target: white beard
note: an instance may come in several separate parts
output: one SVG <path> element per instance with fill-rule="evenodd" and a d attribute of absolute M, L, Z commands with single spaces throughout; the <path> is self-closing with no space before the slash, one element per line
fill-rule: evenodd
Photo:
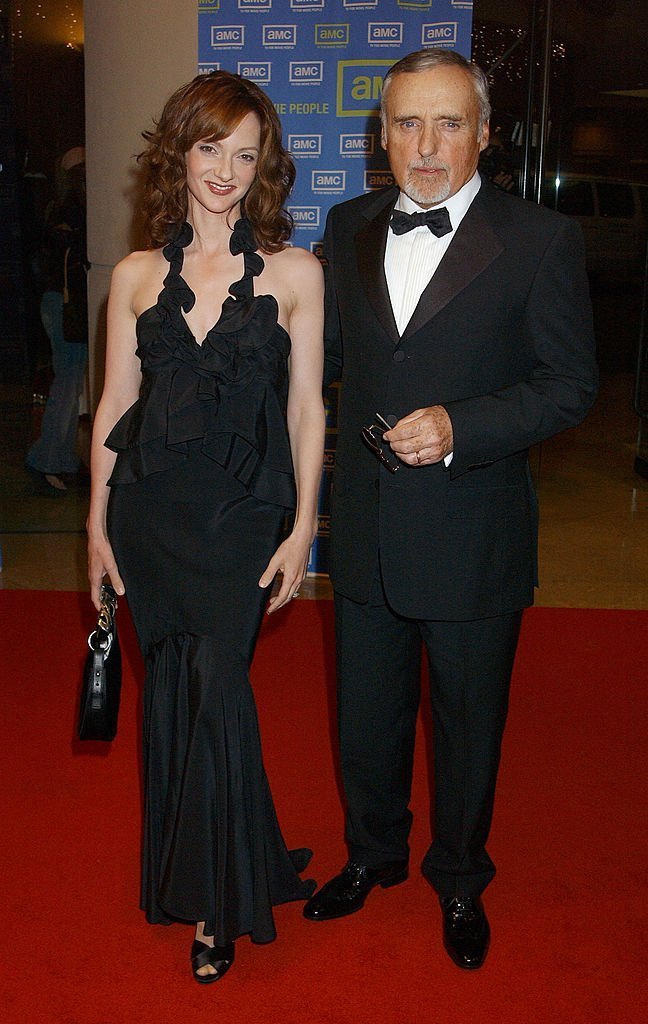
<path fill-rule="evenodd" d="M 445 167 L 440 166 L 437 168 L 446 172 L 446 178 L 436 183 L 420 183 L 415 177 L 416 167 L 409 167 L 407 177 L 403 191 L 418 205 L 424 207 L 434 205 L 447 199 L 450 193 L 450 183 L 448 173 Z"/>

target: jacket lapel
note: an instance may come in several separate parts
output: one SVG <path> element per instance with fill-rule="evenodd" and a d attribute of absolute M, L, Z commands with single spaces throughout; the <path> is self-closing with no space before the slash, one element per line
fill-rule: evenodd
<path fill-rule="evenodd" d="M 369 303 L 393 343 L 397 345 L 400 340 L 390 300 L 384 269 L 384 260 L 388 227 L 392 210 L 398 194 L 397 189 L 390 189 L 388 193 L 382 193 L 377 199 L 376 204 L 368 209 L 366 213 L 367 221 L 356 234 L 355 241 L 358 270 Z"/>
<path fill-rule="evenodd" d="M 453 239 L 436 272 L 424 290 L 402 337 L 407 338 L 419 330 L 492 263 L 504 248 L 483 209 L 483 185 L 460 224 Z"/>

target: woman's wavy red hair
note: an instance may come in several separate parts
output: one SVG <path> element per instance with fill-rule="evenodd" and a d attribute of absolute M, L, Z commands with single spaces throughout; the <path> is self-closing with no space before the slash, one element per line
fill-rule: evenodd
<path fill-rule="evenodd" d="M 282 146 L 281 125 L 271 100 L 256 84 L 226 71 L 217 71 L 200 75 L 174 92 L 167 102 L 153 130 L 142 133 L 149 146 L 137 157 L 144 172 L 143 206 L 144 228 L 150 242 L 156 247 L 162 247 L 175 235 L 187 216 L 188 204 L 185 157 L 190 148 L 199 140 L 216 141 L 228 137 L 248 113 L 254 112 L 260 120 L 261 138 L 256 177 L 242 204 L 242 212 L 250 221 L 260 248 L 268 252 L 280 252 L 293 231 L 292 217 L 283 207 L 294 183 L 295 169 L 291 158 Z"/>

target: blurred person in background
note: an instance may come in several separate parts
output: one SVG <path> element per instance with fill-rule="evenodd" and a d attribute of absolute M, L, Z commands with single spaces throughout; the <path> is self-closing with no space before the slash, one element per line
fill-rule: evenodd
<path fill-rule="evenodd" d="M 86 225 L 85 150 L 81 145 L 64 152 L 57 168 L 55 197 L 47 208 L 38 268 L 43 292 L 40 307 L 40 316 L 51 345 L 53 378 L 44 412 L 39 439 L 30 448 L 26 458 L 26 468 L 39 475 L 48 491 L 54 494 L 63 494 L 67 489 L 65 475 L 76 475 L 82 467 L 76 451 L 79 400 L 83 387 L 87 362 Z"/>

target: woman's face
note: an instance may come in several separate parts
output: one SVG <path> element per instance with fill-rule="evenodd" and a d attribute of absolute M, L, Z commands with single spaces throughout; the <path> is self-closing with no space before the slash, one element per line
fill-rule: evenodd
<path fill-rule="evenodd" d="M 194 144 L 185 156 L 190 211 L 197 206 L 211 213 L 227 213 L 240 203 L 253 183 L 256 174 L 260 148 L 260 122 L 256 113 L 250 112 L 240 122 L 230 135 L 216 142 L 200 140 Z"/>

